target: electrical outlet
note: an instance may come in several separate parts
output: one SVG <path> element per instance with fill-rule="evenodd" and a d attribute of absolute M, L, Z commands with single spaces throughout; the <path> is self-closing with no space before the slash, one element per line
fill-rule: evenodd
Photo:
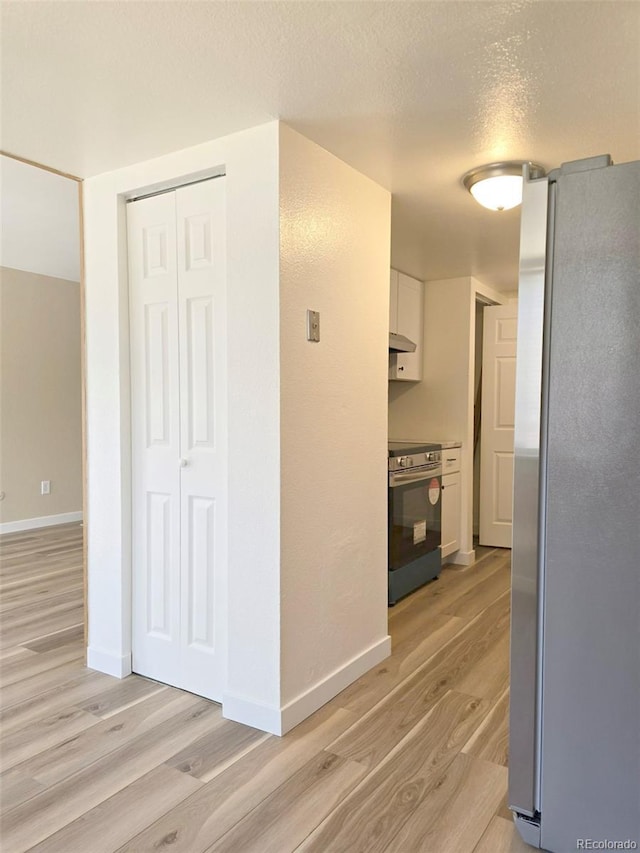
<path fill-rule="evenodd" d="M 47 480 L 43 480 L 42 482 L 41 480 L 41 495 L 49 495 L 51 490 L 51 481 Z"/>

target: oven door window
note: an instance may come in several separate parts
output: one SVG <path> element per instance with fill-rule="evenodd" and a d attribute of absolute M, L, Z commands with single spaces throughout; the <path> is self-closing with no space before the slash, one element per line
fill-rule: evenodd
<path fill-rule="evenodd" d="M 392 477 L 389 489 L 389 566 L 391 570 L 397 569 L 438 548 L 441 542 L 441 476 L 428 476 L 417 481 L 406 483 L 400 482 L 395 484 Z"/>

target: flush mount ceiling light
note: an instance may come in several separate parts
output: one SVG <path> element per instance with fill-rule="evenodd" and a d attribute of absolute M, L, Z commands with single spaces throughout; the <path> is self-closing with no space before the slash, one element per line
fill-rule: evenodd
<path fill-rule="evenodd" d="M 527 161 L 508 161 L 479 166 L 469 171 L 462 178 L 462 183 L 481 205 L 489 209 L 498 211 L 510 209 L 520 204 L 522 200 L 523 168 L 526 164 L 529 168 L 529 177 L 533 179 L 544 176 L 544 169 L 537 164 Z"/>

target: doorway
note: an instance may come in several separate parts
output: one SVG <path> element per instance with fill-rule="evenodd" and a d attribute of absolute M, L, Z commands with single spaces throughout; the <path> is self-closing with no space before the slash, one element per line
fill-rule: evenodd
<path fill-rule="evenodd" d="M 477 298 L 475 304 L 475 338 L 473 398 L 474 402 L 473 417 L 473 512 L 472 517 L 474 550 L 478 543 L 479 535 L 480 501 L 480 464 L 481 442 L 482 394 L 482 363 L 483 341 L 483 313 L 487 303 Z"/>
<path fill-rule="evenodd" d="M 475 393 L 474 424 L 474 536 L 480 545 L 511 548 L 513 493 L 513 458 L 515 407 L 515 375 L 517 319 L 517 301 L 511 300 L 505 304 L 488 306 L 476 302 Z"/>

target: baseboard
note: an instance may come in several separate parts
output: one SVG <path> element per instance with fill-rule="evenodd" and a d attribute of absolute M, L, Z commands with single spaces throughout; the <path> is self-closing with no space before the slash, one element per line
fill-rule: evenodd
<path fill-rule="evenodd" d="M 257 729 L 277 735 L 283 735 L 282 727 L 281 712 L 277 706 L 266 705 L 229 692 L 224 692 L 222 702 L 222 711 L 223 717 L 252 727 Z"/>
<path fill-rule="evenodd" d="M 365 673 L 391 655 L 391 637 L 387 635 L 379 641 L 334 671 L 315 685 L 285 705 L 282 710 L 282 733 L 289 731 L 333 698 Z"/>
<path fill-rule="evenodd" d="M 10 533 L 76 522 L 84 520 L 82 511 L 79 511 L 19 520 L 17 521 L 0 523 L 0 534 Z"/>
<path fill-rule="evenodd" d="M 464 552 L 460 550 L 447 557 L 447 563 L 468 566 L 472 565 L 476 560 L 476 555 L 475 550 Z"/>
<path fill-rule="evenodd" d="M 131 674 L 132 670 L 131 654 L 122 656 L 118 655 L 88 646 L 87 651 L 87 667 L 121 679 Z"/>
<path fill-rule="evenodd" d="M 280 708 L 265 705 L 231 693 L 225 693 L 223 697 L 222 710 L 224 717 L 279 736 L 284 735 L 338 694 L 358 678 L 391 654 L 391 639 L 388 635 L 336 670 L 306 691 Z"/>

